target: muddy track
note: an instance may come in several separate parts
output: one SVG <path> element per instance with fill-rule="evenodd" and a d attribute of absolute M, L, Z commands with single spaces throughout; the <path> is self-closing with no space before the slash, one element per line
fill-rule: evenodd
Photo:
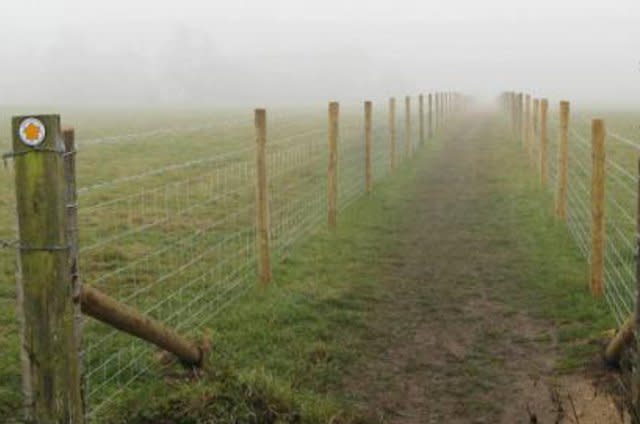
<path fill-rule="evenodd" d="M 351 373 L 346 384 L 350 391 L 362 400 L 371 422 L 406 423 L 563 423 L 618 422 L 614 409 L 606 406 L 606 415 L 591 419 L 583 406 L 570 405 L 568 393 L 593 401 L 589 382 L 581 376 L 556 376 L 553 367 L 558 357 L 555 331 L 550 323 L 534 319 L 503 300 L 504 280 L 509 277 L 515 254 L 508 241 L 492 236 L 486 229 L 486 217 L 491 214 L 496 222 L 513 217 L 501 217 L 499 209 L 493 210 L 489 199 L 501 162 L 511 158 L 495 156 L 487 146 L 491 136 L 487 116 L 476 116 L 450 133 L 425 167 L 420 171 L 415 191 L 403 199 L 408 216 L 395 220 L 390 227 L 402 234 L 400 243 L 382 267 L 388 290 L 387 301 L 374 313 L 375 319 L 371 324 L 380 334 L 372 350 L 379 352 Z"/>

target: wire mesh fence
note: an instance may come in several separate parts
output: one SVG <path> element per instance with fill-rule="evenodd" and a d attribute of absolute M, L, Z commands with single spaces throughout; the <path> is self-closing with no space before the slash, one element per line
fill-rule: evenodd
<path fill-rule="evenodd" d="M 604 199 L 602 207 L 604 211 L 603 288 L 604 295 L 612 314 L 620 326 L 634 313 L 636 294 L 636 246 L 637 162 L 640 151 L 640 134 L 630 138 L 619 133 L 634 134 L 635 130 L 630 122 L 637 117 L 607 118 L 604 167 Z M 568 126 L 567 201 L 566 221 L 568 229 L 580 251 L 591 265 L 593 256 L 593 197 L 594 183 L 593 179 L 594 149 L 592 142 L 592 122 L 587 118 L 588 113 L 572 113 Z M 546 168 L 549 178 L 547 189 L 558 200 L 559 175 L 561 171 L 559 158 L 561 125 L 559 109 L 552 107 L 549 111 Z M 540 123 L 539 110 L 532 111 L 531 126 L 535 129 L 528 149 L 534 166 L 539 173 L 542 169 Z M 517 107 L 517 100 L 510 100 L 507 109 Z M 512 122 L 512 126 L 517 130 L 518 122 Z M 523 110 L 516 110 L 515 114 L 521 114 Z"/>
<path fill-rule="evenodd" d="M 224 124 L 228 139 L 223 142 L 202 141 L 197 138 L 215 126 L 209 124 L 97 137 L 78 143 L 78 204 L 79 253 L 81 279 L 112 298 L 171 328 L 195 337 L 202 328 L 211 324 L 217 315 L 255 285 L 257 268 L 256 246 L 256 164 L 253 128 L 233 120 Z M 284 259 L 297 242 L 327 221 L 327 116 L 319 111 L 292 117 L 276 114 L 270 119 L 266 156 L 269 190 L 270 234 L 275 262 Z M 145 378 L 154 378 L 160 371 L 161 363 L 153 359 L 157 348 L 98 321 L 84 319 L 82 340 L 82 356 L 87 417 L 92 420 L 102 417 L 121 394 L 134 387 L 143 387 Z M 338 149 L 338 210 L 343 211 L 366 192 L 364 128 L 362 111 L 353 107 L 341 116 Z M 2 314 L 0 341 L 10 346 L 6 367 L 1 371 L 0 396 L 12 409 L 20 403 L 20 378 L 19 325 L 13 312 Z M 6 281 L 13 281 L 16 237 L 14 188 L 8 183 L 1 193 L 2 211 L 0 218 L 0 260 Z M 391 168 L 390 132 L 387 107 L 374 110 L 372 137 L 372 174 L 374 183 L 389 175 Z M 405 160 L 418 144 L 418 109 L 414 106 L 407 133 L 403 108 L 397 112 L 397 164 Z M 3 284 L 0 293 L 2 307 L 18 303 L 14 285 Z"/>

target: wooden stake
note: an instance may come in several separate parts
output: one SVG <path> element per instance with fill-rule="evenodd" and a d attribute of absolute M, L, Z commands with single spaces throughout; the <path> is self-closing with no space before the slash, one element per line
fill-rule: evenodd
<path fill-rule="evenodd" d="M 396 109 L 396 105 L 395 98 L 389 98 L 389 117 L 390 145 L 389 144 L 390 152 L 390 161 L 391 171 L 395 170 L 396 166 L 396 115 L 395 111 Z"/>
<path fill-rule="evenodd" d="M 547 161 L 548 139 L 547 126 L 548 104 L 548 99 L 542 99 L 540 103 L 540 163 L 540 176 L 542 185 L 547 185 L 547 176 L 548 170 Z"/>
<path fill-rule="evenodd" d="M 425 140 L 424 137 L 424 119 L 425 121 L 424 112 L 424 97 L 421 93 L 419 96 L 419 141 L 420 145 L 424 145 Z"/>
<path fill-rule="evenodd" d="M 567 200 L 568 190 L 568 150 L 570 105 L 568 101 L 560 101 L 560 127 L 558 151 L 558 182 L 555 206 L 555 211 L 557 218 L 566 219 Z"/>
<path fill-rule="evenodd" d="M 412 147 L 411 132 L 411 118 L 410 97 L 406 95 L 405 100 L 405 157 L 408 158 L 410 157 Z"/>
<path fill-rule="evenodd" d="M 365 177 L 366 189 L 367 193 L 371 193 L 372 189 L 372 102 L 367 100 L 364 104 L 365 122 Z"/>
<path fill-rule="evenodd" d="M 21 272 L 18 281 L 18 308 L 22 325 L 21 340 L 27 420 L 40 423 L 85 422 L 81 391 L 81 381 L 78 333 L 70 270 L 70 248 L 66 206 L 66 188 L 64 174 L 64 146 L 60 129 L 60 118 L 57 114 L 32 117 L 14 117 L 12 123 L 16 197 L 20 246 L 18 259 Z"/>
<path fill-rule="evenodd" d="M 526 150 L 531 142 L 530 136 L 531 120 L 531 95 L 527 94 L 524 99 L 524 117 L 523 140 L 523 144 Z"/>
<path fill-rule="evenodd" d="M 429 139 L 433 139 L 433 96 L 430 92 L 428 95 L 428 135 Z"/>
<path fill-rule="evenodd" d="M 330 229 L 335 230 L 337 223 L 337 206 L 338 184 L 337 168 L 338 154 L 337 147 L 339 127 L 339 102 L 329 102 L 329 135 L 328 139 L 329 143 L 328 183 L 328 224 Z"/>
<path fill-rule="evenodd" d="M 604 258 L 605 218 L 604 213 L 605 191 L 605 128 L 604 121 L 600 119 L 593 119 L 592 124 L 592 174 L 591 197 L 592 212 L 591 239 L 591 290 L 593 294 L 598 297 L 602 296 L 604 289 L 603 281 L 604 277 Z"/>
<path fill-rule="evenodd" d="M 270 224 L 267 171 L 266 148 L 267 135 L 266 120 L 266 109 L 255 109 L 256 148 L 256 220 L 257 252 L 259 280 L 263 285 L 268 284 L 272 279 L 270 242 Z"/>

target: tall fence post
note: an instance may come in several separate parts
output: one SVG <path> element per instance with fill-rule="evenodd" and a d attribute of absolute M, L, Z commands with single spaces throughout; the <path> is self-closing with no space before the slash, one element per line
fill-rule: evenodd
<path fill-rule="evenodd" d="M 268 190 L 266 148 L 267 136 L 266 109 L 255 109 L 255 116 L 256 146 L 256 176 L 257 180 L 256 191 L 256 225 L 259 281 L 263 284 L 268 284 L 272 278 L 270 243 L 270 224 Z"/>
<path fill-rule="evenodd" d="M 429 93 L 428 96 L 428 137 L 429 139 L 433 138 L 433 98 L 432 93 Z"/>
<path fill-rule="evenodd" d="M 603 120 L 595 118 L 592 122 L 592 167 L 591 202 L 592 209 L 591 242 L 591 291 L 596 296 L 602 296 L 604 289 L 603 285 L 604 271 L 604 258 L 605 218 L 604 213 L 605 191 L 605 125 Z"/>
<path fill-rule="evenodd" d="M 411 135 L 411 112 L 410 97 L 406 95 L 405 100 L 405 154 L 406 158 L 409 158 L 411 153 L 411 142 L 412 144 Z"/>
<path fill-rule="evenodd" d="M 539 116 L 540 102 L 538 98 L 533 98 L 533 135 L 532 142 L 530 146 L 529 154 L 531 163 L 535 167 L 537 163 L 536 157 L 537 147 L 537 141 L 539 138 Z"/>
<path fill-rule="evenodd" d="M 366 189 L 367 193 L 371 193 L 372 189 L 372 101 L 365 101 L 364 105 L 365 121 L 365 177 Z"/>
<path fill-rule="evenodd" d="M 524 112 L 523 145 L 527 150 L 530 143 L 531 113 L 531 97 L 528 93 L 524 98 Z"/>
<path fill-rule="evenodd" d="M 58 114 L 31 117 L 14 117 L 12 123 L 16 200 L 20 244 L 19 249 L 18 304 L 22 325 L 21 343 L 23 367 L 23 382 L 27 408 L 26 413 L 28 422 L 84 422 L 78 336 L 77 324 L 70 266 L 70 251 L 66 210 L 66 190 L 64 172 L 64 148 Z"/>
<path fill-rule="evenodd" d="M 439 106 L 440 106 L 439 93 L 440 92 L 436 92 L 435 94 L 434 92 L 434 129 L 437 133 L 438 132 L 440 127 L 440 120 L 441 118 Z"/>
<path fill-rule="evenodd" d="M 425 125 L 424 119 L 425 121 L 424 112 L 424 97 L 421 93 L 419 96 L 419 141 L 420 145 L 424 145 L 424 123 Z"/>
<path fill-rule="evenodd" d="M 389 134 L 390 138 L 389 141 L 390 157 L 390 161 L 391 171 L 395 170 L 396 166 L 396 105 L 395 98 L 389 98 Z"/>
<path fill-rule="evenodd" d="M 330 229 L 335 230 L 337 223 L 338 177 L 337 173 L 338 151 L 337 142 L 338 144 L 339 118 L 339 102 L 329 102 L 329 135 L 328 139 L 329 145 L 328 182 L 328 224 Z"/>
<path fill-rule="evenodd" d="M 517 132 L 517 95 L 515 92 L 511 92 L 510 95 L 511 120 L 512 126 L 512 133 L 514 138 Z"/>
<path fill-rule="evenodd" d="M 548 111 L 548 101 L 546 98 L 540 100 L 540 144 L 539 142 L 540 154 L 539 162 L 540 170 L 540 176 L 542 185 L 546 185 L 548 177 L 547 155 L 548 145 L 548 127 L 547 123 Z"/>
<path fill-rule="evenodd" d="M 523 121 L 523 93 L 518 93 L 516 99 L 516 140 L 521 140 L 522 135 Z"/>
<path fill-rule="evenodd" d="M 559 115 L 560 121 L 559 126 L 560 132 L 559 136 L 558 155 L 558 182 L 555 209 L 556 216 L 562 219 L 566 219 L 567 200 L 568 190 L 568 135 L 569 127 L 570 105 L 569 101 L 561 101 Z"/>
<path fill-rule="evenodd" d="M 74 128 L 66 128 L 62 130 L 63 143 L 65 147 L 64 164 L 64 174 L 66 190 L 66 204 L 67 226 L 69 245 L 69 266 L 74 304 L 74 316 L 75 322 L 74 327 L 78 353 L 78 358 L 82 358 L 82 350 L 81 346 L 82 334 L 82 310 L 80 301 L 82 292 L 82 287 L 80 278 L 79 259 L 79 245 L 77 189 L 76 180 L 76 161 L 75 132 Z M 81 384 L 81 395 L 84 400 L 84 384 Z M 82 362 L 81 360 L 79 365 L 82 376 Z M 81 377 L 81 383 L 85 383 Z"/>

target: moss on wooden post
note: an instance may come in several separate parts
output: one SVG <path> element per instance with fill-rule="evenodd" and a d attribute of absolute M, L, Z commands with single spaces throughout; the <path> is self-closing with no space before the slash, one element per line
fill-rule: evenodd
<path fill-rule="evenodd" d="M 68 237 L 68 222 L 66 212 L 66 189 L 64 169 L 64 156 L 65 150 L 60 130 L 60 119 L 58 115 L 29 117 L 14 117 L 12 122 L 16 196 L 20 245 L 19 257 L 21 273 L 19 283 L 21 295 L 19 309 L 22 314 L 22 331 L 25 392 L 27 396 L 27 420 L 45 423 L 81 423 L 84 419 L 81 389 L 80 361 L 78 355 L 78 334 L 70 266 L 70 243 Z"/>

